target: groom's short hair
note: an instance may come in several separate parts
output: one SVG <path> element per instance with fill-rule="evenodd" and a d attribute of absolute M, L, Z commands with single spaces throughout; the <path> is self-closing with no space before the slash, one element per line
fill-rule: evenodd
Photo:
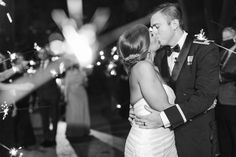
<path fill-rule="evenodd" d="M 167 2 L 167 3 L 160 4 L 157 8 L 155 8 L 152 14 L 153 15 L 158 12 L 160 12 L 167 17 L 170 21 L 175 19 L 179 20 L 179 24 L 181 29 L 184 29 L 184 25 L 182 12 L 180 6 L 176 3 L 171 3 Z"/>

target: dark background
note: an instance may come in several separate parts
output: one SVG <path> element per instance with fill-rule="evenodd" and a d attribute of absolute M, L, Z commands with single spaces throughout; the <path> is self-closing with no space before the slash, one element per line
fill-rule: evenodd
<path fill-rule="evenodd" d="M 0 6 L 0 51 L 10 50 L 23 51 L 32 47 L 32 42 L 36 42 L 42 45 L 48 43 L 47 39 L 51 32 L 56 31 L 57 28 L 51 18 L 51 10 L 59 8 L 67 10 L 66 1 L 67 0 L 5 0 L 7 7 Z M 208 38 L 216 40 L 219 40 L 219 33 L 223 27 L 231 25 L 236 26 L 236 1 L 234 0 L 169 0 L 169 2 L 179 2 L 183 10 L 186 23 L 186 30 L 190 33 L 194 34 L 198 33 L 201 28 L 203 28 L 207 34 Z M 104 32 L 106 32 L 123 25 L 136 19 L 138 19 L 150 13 L 157 5 L 167 1 L 163 0 L 83 0 L 84 23 L 89 22 L 97 7 L 108 7 L 111 12 L 110 18 L 107 26 Z M 6 16 L 7 11 L 10 13 L 13 19 L 13 23 L 10 24 Z"/>
<path fill-rule="evenodd" d="M 0 52 L 5 54 L 8 49 L 12 52 L 28 52 L 33 49 L 33 43 L 36 42 L 40 46 L 45 46 L 48 42 L 48 38 L 51 33 L 60 31 L 50 17 L 53 9 L 64 9 L 67 13 L 67 4 L 66 0 L 5 0 L 7 7 L 0 6 Z M 179 2 L 184 12 L 185 29 L 191 34 L 197 34 L 203 28 L 208 38 L 217 42 L 220 42 L 221 33 L 220 33 L 225 26 L 231 26 L 236 27 L 236 0 L 170 0 L 167 2 Z M 95 10 L 100 7 L 110 8 L 110 17 L 104 30 L 99 34 L 100 36 L 128 23 L 143 17 L 151 12 L 159 4 L 168 1 L 164 0 L 83 0 L 83 19 L 84 23 L 89 22 L 94 14 Z M 89 94 L 93 96 L 104 96 L 108 100 L 107 104 L 125 104 L 129 103 L 129 95 L 127 79 L 124 79 L 125 73 L 118 62 L 116 62 L 116 66 L 117 76 L 111 76 L 107 70 L 107 66 L 110 62 L 109 58 L 103 62 L 101 66 L 94 67 L 93 72 L 90 76 L 88 90 Z M 104 47 L 105 56 L 109 56 L 111 49 L 115 44 L 116 40 L 110 44 Z M 8 11 L 11 15 L 14 23 L 9 23 L 6 14 Z M 35 55 L 33 53 L 27 53 L 28 57 Z"/>

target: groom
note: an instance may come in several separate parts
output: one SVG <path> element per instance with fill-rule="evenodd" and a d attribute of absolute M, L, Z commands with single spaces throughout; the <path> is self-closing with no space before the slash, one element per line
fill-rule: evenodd
<path fill-rule="evenodd" d="M 174 49 L 167 51 L 164 50 L 157 52 L 154 63 L 158 66 L 162 76 L 167 83 L 175 92 L 176 96 L 175 105 L 161 112 L 146 108 L 152 113 L 147 116 L 136 117 L 136 124 L 143 128 L 153 128 L 164 127 L 174 129 L 175 135 L 176 145 L 179 157 L 212 157 L 212 142 L 211 137 L 212 133 L 211 125 L 214 120 L 214 109 L 209 109 L 213 103 L 218 91 L 219 81 L 219 53 L 217 47 L 211 43 L 198 40 L 193 40 L 184 30 L 181 10 L 177 4 L 170 3 L 166 3 L 159 6 L 151 16 L 151 25 L 150 30 L 153 35 L 155 35 L 162 46 L 168 46 Z"/>

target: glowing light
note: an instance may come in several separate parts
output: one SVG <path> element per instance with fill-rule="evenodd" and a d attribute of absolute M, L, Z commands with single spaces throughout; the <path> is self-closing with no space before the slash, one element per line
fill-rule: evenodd
<path fill-rule="evenodd" d="M 31 68 L 27 69 L 27 73 L 29 74 L 33 74 L 37 72 L 35 71 L 37 70 L 33 69 L 33 67 L 29 67 Z"/>
<path fill-rule="evenodd" d="M 93 58 L 93 51 L 91 46 L 89 46 L 93 43 L 93 39 L 91 38 L 95 38 L 95 34 L 93 30 L 91 30 L 93 29 L 88 27 L 88 30 L 80 30 L 80 33 L 79 33 L 71 26 L 67 26 L 63 29 L 63 33 L 65 37 L 67 45 L 68 45 L 71 52 L 75 55 L 81 66 L 86 66 L 92 62 Z"/>
<path fill-rule="evenodd" d="M 18 150 L 14 148 L 12 148 L 11 150 L 10 148 L 9 154 L 12 156 L 16 156 L 18 152 Z"/>
<path fill-rule="evenodd" d="M 16 157 L 18 154 L 19 156 L 20 157 L 24 156 L 23 155 L 23 153 L 19 153 L 19 151 L 21 148 L 20 146 L 18 149 L 14 148 L 9 149 L 9 151 L 10 157 Z"/>
<path fill-rule="evenodd" d="M 29 63 L 31 66 L 34 65 L 36 65 L 36 62 L 32 60 L 30 60 Z"/>
<path fill-rule="evenodd" d="M 118 104 L 117 103 L 116 108 L 120 109 L 122 107 L 120 106 L 122 105 Z"/>
<path fill-rule="evenodd" d="M 9 21 L 11 24 L 13 22 L 11 17 L 9 13 L 6 14 Z"/>
<path fill-rule="evenodd" d="M 115 76 L 117 75 L 117 73 L 115 69 L 113 69 L 110 71 L 110 75 Z"/>
<path fill-rule="evenodd" d="M 119 56 L 118 55 L 114 55 L 113 58 L 114 60 L 118 60 L 119 58 Z"/>
<path fill-rule="evenodd" d="M 62 86 L 62 80 L 60 78 L 56 78 L 56 80 L 55 80 L 58 86 Z"/>
<path fill-rule="evenodd" d="M 52 132 L 53 128 L 53 124 L 51 122 L 49 125 L 49 130 L 51 130 Z"/>
<path fill-rule="evenodd" d="M 104 55 L 104 51 L 100 51 L 99 53 L 101 56 Z"/>
<path fill-rule="evenodd" d="M 43 49 L 39 46 L 38 45 L 35 41 L 34 45 L 34 49 L 37 51 L 41 51 L 39 50 Z"/>
<path fill-rule="evenodd" d="M 110 70 L 115 67 L 115 64 L 112 62 L 109 63 L 107 68 L 109 69 L 107 70 Z"/>
<path fill-rule="evenodd" d="M 95 66 L 91 64 L 86 67 L 86 68 L 91 69 Z"/>
<path fill-rule="evenodd" d="M 60 58 L 57 56 L 53 57 L 52 56 L 51 60 L 54 61 L 58 60 Z"/>
<path fill-rule="evenodd" d="M 4 102 L 1 106 L 1 110 L 2 110 L 0 113 L 3 113 L 3 118 L 2 119 L 4 120 L 8 114 L 10 105 L 7 104 L 5 100 Z"/>
<path fill-rule="evenodd" d="M 114 55 L 117 50 L 117 48 L 118 47 L 114 46 L 111 51 L 111 55 Z"/>
<path fill-rule="evenodd" d="M 58 75 L 58 74 L 56 70 L 52 69 L 53 70 L 50 70 L 51 75 L 52 73 L 52 77 L 57 77 Z"/>
<path fill-rule="evenodd" d="M 102 56 L 100 57 L 102 61 L 103 60 L 105 59 L 105 56 Z"/>
<path fill-rule="evenodd" d="M 6 3 L 4 1 L 0 0 L 0 5 L 2 6 L 6 6 Z"/>
<path fill-rule="evenodd" d="M 54 55 L 60 55 L 64 53 L 65 49 L 65 45 L 63 41 L 59 40 L 54 40 L 50 42 L 49 46 Z"/>
<path fill-rule="evenodd" d="M 15 60 L 17 57 L 15 53 L 12 53 L 10 56 L 11 60 Z"/>
<path fill-rule="evenodd" d="M 96 64 L 98 66 L 102 65 L 100 64 L 102 63 L 98 61 Z"/>
<path fill-rule="evenodd" d="M 65 65 L 63 62 L 61 64 L 60 62 L 59 69 L 61 75 L 66 69 L 65 70 Z"/>

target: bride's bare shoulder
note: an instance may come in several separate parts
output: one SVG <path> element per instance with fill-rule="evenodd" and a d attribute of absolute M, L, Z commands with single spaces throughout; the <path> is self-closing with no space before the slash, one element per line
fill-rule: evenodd
<path fill-rule="evenodd" d="M 147 61 L 139 61 L 132 69 L 132 73 L 136 74 L 137 75 L 144 75 L 151 72 L 154 72 L 154 68 L 152 64 L 153 63 L 151 63 Z"/>

